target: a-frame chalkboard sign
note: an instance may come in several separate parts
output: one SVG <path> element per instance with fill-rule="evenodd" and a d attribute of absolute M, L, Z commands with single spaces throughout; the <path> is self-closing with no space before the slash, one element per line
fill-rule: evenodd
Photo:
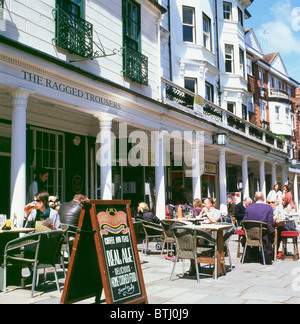
<path fill-rule="evenodd" d="M 112 200 L 114 201 L 90 200 L 83 206 L 73 247 L 66 280 L 61 300 L 61 304 L 67 304 L 74 303 L 88 298 L 95 297 L 99 302 L 103 289 L 107 304 L 147 304 L 148 302 L 143 277 L 131 215 L 130 205 L 131 201 Z"/>

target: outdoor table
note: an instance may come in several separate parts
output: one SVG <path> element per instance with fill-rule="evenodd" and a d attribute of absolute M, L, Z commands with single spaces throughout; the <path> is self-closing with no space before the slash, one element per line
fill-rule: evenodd
<path fill-rule="evenodd" d="M 225 258 L 224 247 L 223 230 L 228 230 L 232 228 L 232 224 L 206 224 L 204 223 L 200 225 L 192 225 L 193 227 L 194 228 L 202 230 L 210 231 L 218 233 L 217 234 L 217 265 L 218 263 L 217 270 L 217 277 L 224 276 L 226 276 Z M 201 257 L 200 259 L 200 264 L 201 262 Z"/>
<path fill-rule="evenodd" d="M 35 231 L 35 229 L 33 228 L 13 228 L 15 229 L 7 230 L 0 230 L 0 291 L 3 291 L 3 286 L 4 270 L 3 266 L 4 256 L 4 252 L 6 244 L 11 241 L 18 238 L 20 234 L 24 234 Z M 8 284 L 19 285 L 20 285 L 21 281 L 21 273 L 22 267 L 18 266 L 11 266 L 9 267 L 8 268 Z"/>
<path fill-rule="evenodd" d="M 206 218 L 177 218 L 173 219 L 175 218 L 171 219 L 165 219 L 165 221 L 169 221 L 171 223 L 179 223 L 188 224 L 197 223 L 208 219 Z"/>

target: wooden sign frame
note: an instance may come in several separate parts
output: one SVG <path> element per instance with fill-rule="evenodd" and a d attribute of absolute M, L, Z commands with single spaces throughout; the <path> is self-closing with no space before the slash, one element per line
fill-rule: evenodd
<path fill-rule="evenodd" d="M 90 200 L 83 206 L 73 247 L 66 280 L 61 300 L 61 304 L 71 304 L 88 298 L 95 297 L 97 302 L 100 302 L 101 295 L 104 288 L 105 298 L 107 304 L 148 304 L 146 292 L 137 245 L 131 214 L 130 205 L 132 201 L 120 200 Z"/>

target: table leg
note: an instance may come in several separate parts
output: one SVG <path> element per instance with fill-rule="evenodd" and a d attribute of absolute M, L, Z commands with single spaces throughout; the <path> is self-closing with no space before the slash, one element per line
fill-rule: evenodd
<path fill-rule="evenodd" d="M 217 266 L 218 264 L 217 278 L 221 276 L 226 276 L 225 256 L 224 249 L 223 230 L 219 230 L 217 233 Z"/>

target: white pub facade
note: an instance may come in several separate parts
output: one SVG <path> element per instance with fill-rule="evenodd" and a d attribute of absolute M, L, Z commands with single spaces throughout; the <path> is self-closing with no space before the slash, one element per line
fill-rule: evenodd
<path fill-rule="evenodd" d="M 239 192 L 245 197 L 253 194 L 259 188 L 266 192 L 276 181 L 283 183 L 290 179 L 297 184 L 297 173 L 289 173 L 288 154 L 278 138 L 253 125 L 239 115 L 224 108 L 224 102 L 239 90 L 237 107 L 250 98 L 243 80 L 234 76 L 235 87 L 221 80 L 227 77 L 222 69 L 221 50 L 217 56 L 218 41 L 213 30 L 215 17 L 224 14 L 221 9 L 216 12 L 212 1 L 205 1 L 207 8 L 203 19 L 210 19 L 212 32 L 205 31 L 210 49 L 194 43 L 188 55 L 174 55 L 175 38 L 172 25 L 175 1 L 133 0 L 50 0 L 28 0 L 25 4 L 15 0 L 1 0 L 0 30 L 0 143 L 1 213 L 16 214 L 21 226 L 28 187 L 34 177 L 34 168 L 45 167 L 50 171 L 47 187 L 50 194 L 57 195 L 63 201 L 70 201 L 76 193 L 85 193 L 89 198 L 110 199 L 131 199 L 133 209 L 143 200 L 156 207 L 157 215 L 163 219 L 166 201 L 181 202 L 183 188 L 193 198 L 216 196 L 219 205 L 226 204 L 227 192 Z M 207 98 L 200 106 L 200 112 L 194 110 L 194 92 L 187 90 L 190 79 L 197 79 L 199 87 L 195 92 Z M 239 1 L 242 11 L 248 6 L 248 1 Z M 193 62 L 195 51 L 204 53 Z M 178 20 L 183 9 L 178 1 Z M 186 37 L 191 31 L 186 27 Z M 241 31 L 235 36 L 240 40 Z M 254 136 L 261 131 L 261 137 Z"/>

